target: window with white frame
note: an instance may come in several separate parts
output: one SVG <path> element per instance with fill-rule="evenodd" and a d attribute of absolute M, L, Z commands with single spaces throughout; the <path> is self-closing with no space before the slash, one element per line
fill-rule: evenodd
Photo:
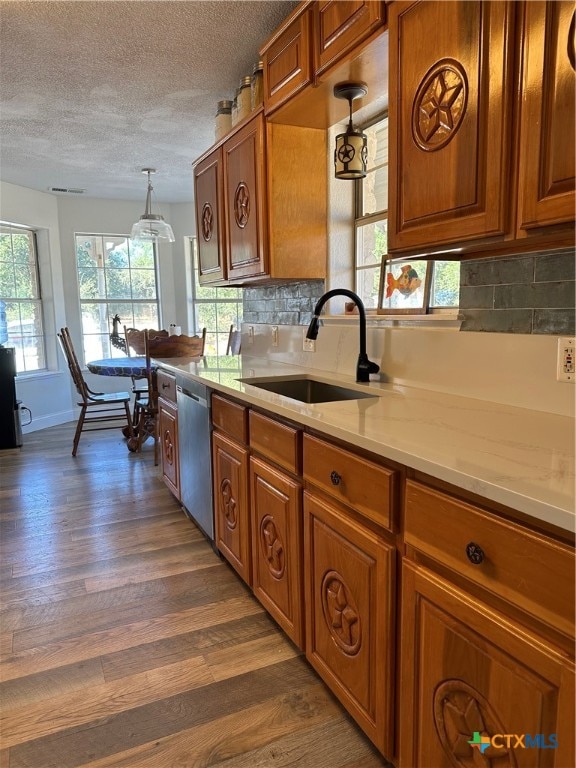
<path fill-rule="evenodd" d="M 123 351 L 111 345 L 110 336 L 113 329 L 113 319 L 117 314 L 120 319 L 119 331 L 123 332 L 123 326 L 141 329 L 160 327 L 156 248 L 153 242 L 133 241 L 126 235 L 86 234 L 75 234 L 77 272 L 80 303 L 84 361 L 124 355 Z"/>
<path fill-rule="evenodd" d="M 198 250 L 196 238 L 190 238 L 191 250 L 194 270 L 193 289 L 193 300 L 195 324 L 195 331 L 199 332 L 206 327 L 205 355 L 225 355 L 231 326 L 236 329 L 240 329 L 243 314 L 242 295 L 242 288 L 220 287 L 199 284 Z"/>
<path fill-rule="evenodd" d="M 363 129 L 367 137 L 367 176 L 356 183 L 355 216 L 355 281 L 356 291 L 362 299 L 368 311 L 376 312 L 378 308 L 383 265 L 388 253 L 387 243 L 388 185 L 388 116 Z M 426 309 L 433 312 L 457 307 L 459 300 L 460 265 L 458 261 L 432 261 L 427 262 L 431 270 L 429 299 Z"/>
<path fill-rule="evenodd" d="M 18 373 L 27 373 L 46 369 L 46 359 L 42 304 L 35 233 L 32 229 L 0 223 L 0 344 L 15 348 L 16 368 Z"/>

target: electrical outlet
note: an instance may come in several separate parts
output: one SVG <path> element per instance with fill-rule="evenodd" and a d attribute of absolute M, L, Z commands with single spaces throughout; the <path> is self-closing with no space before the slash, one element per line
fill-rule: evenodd
<path fill-rule="evenodd" d="M 557 380 L 564 382 L 576 382 L 575 353 L 575 338 L 564 337 L 558 339 L 557 372 Z"/>
<path fill-rule="evenodd" d="M 249 325 L 248 330 L 248 334 L 247 341 L 248 345 L 252 345 L 254 342 L 254 327 Z"/>
<path fill-rule="evenodd" d="M 271 327 L 272 341 L 272 347 L 278 347 L 279 343 L 279 334 L 278 327 L 279 326 L 275 325 Z"/>
<path fill-rule="evenodd" d="M 315 352 L 315 346 L 316 342 L 315 340 L 306 338 L 306 334 L 304 330 L 303 335 L 303 351 L 308 352 Z"/>

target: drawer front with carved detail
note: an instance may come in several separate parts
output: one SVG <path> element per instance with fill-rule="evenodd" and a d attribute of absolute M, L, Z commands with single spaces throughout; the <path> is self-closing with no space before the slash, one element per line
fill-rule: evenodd
<path fill-rule="evenodd" d="M 304 497 L 304 553 L 306 565 L 305 596 L 306 628 L 306 656 L 319 674 L 383 754 L 392 755 L 392 703 L 393 676 L 392 665 L 393 639 L 392 624 L 394 607 L 394 549 L 375 534 L 349 519 L 334 507 L 305 492 Z"/>
<path fill-rule="evenodd" d="M 574 632 L 574 549 L 530 531 L 519 524 L 501 519 L 476 507 L 413 481 L 407 481 L 405 511 L 406 543 L 525 610 L 569 635 Z"/>
<path fill-rule="evenodd" d="M 253 559 L 253 587 L 254 593 L 287 634 L 299 647 L 303 648 L 302 553 L 302 520 L 301 485 L 286 475 L 272 468 L 259 459 L 250 458 L 252 547 Z"/>
<path fill-rule="evenodd" d="M 394 492 L 395 472 L 317 438 L 304 435 L 304 478 L 332 496 L 385 528 L 392 528 L 392 511 Z"/>

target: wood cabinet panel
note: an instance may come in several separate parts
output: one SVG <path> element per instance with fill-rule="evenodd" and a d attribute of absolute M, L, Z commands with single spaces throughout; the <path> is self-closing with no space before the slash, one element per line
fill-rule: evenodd
<path fill-rule="evenodd" d="M 266 114 L 272 111 L 292 97 L 312 81 L 311 28 L 311 11 L 307 8 L 302 8 L 296 17 L 292 16 L 279 29 L 261 50 L 262 59 L 264 63 L 264 101 Z"/>
<path fill-rule="evenodd" d="M 197 230 L 198 259 L 199 269 L 199 282 L 203 284 L 226 279 L 226 264 L 224 254 L 223 183 L 222 154 L 220 148 L 196 166 L 194 173 L 195 203 Z"/>
<path fill-rule="evenodd" d="M 214 394 L 213 393 L 211 402 L 212 406 L 212 422 L 214 426 L 230 435 L 236 440 L 241 443 L 248 443 L 248 409 L 244 406 Z"/>
<path fill-rule="evenodd" d="M 213 432 L 213 444 L 214 502 L 216 545 L 219 550 L 246 583 L 251 584 L 251 552 L 250 521 L 248 505 L 248 450 L 221 434 Z"/>
<path fill-rule="evenodd" d="M 405 541 L 440 562 L 570 636 L 573 634 L 575 593 L 574 584 L 575 562 L 574 549 L 536 534 L 517 524 L 505 521 L 459 500 L 411 481 L 407 481 L 405 500 Z"/>
<path fill-rule="evenodd" d="M 176 390 L 176 380 L 174 376 L 162 370 L 157 370 L 157 385 L 159 396 L 166 400 L 176 403 L 177 399 Z"/>
<path fill-rule="evenodd" d="M 470 746 L 476 732 L 485 737 L 500 734 L 539 735 L 550 745 L 550 735 L 556 734 L 557 749 L 517 748 L 513 737 L 507 747 L 503 737 L 483 753 L 485 765 L 503 765 L 525 768 L 545 765 L 560 768 L 574 764 L 573 728 L 574 708 L 574 667 L 565 657 L 543 641 L 425 569 L 405 561 L 402 574 L 403 596 L 401 641 L 402 655 L 399 722 L 403 726 L 400 730 L 400 768 L 446 768 L 476 765 L 478 749 Z"/>
<path fill-rule="evenodd" d="M 331 496 L 389 530 L 392 526 L 392 513 L 394 493 L 395 472 L 317 438 L 304 434 L 303 446 L 303 477 Z"/>
<path fill-rule="evenodd" d="M 303 649 L 304 628 L 302 586 L 302 520 L 301 485 L 257 458 L 250 458 L 252 548 L 253 562 L 253 589 L 255 594 L 286 633 L 299 647 Z"/>
<path fill-rule="evenodd" d="M 574 221 L 576 200 L 575 191 L 576 164 L 575 159 L 575 69 L 576 63 L 574 33 L 575 16 L 574 3 L 570 0 L 556 2 L 526 2 L 524 8 L 525 18 L 523 48 L 524 59 L 522 92 L 519 185 L 520 208 L 519 213 L 519 227 L 523 229 Z"/>
<path fill-rule="evenodd" d="M 292 472 L 297 474 L 300 470 L 301 456 L 301 431 L 253 411 L 249 413 L 250 447 Z"/>
<path fill-rule="evenodd" d="M 370 34 L 383 25 L 385 21 L 385 3 L 372 0 L 321 0 L 313 4 L 314 22 L 314 62 L 315 76 L 319 75 L 360 43 Z"/>
<path fill-rule="evenodd" d="M 306 618 L 306 656 L 323 679 L 372 740 L 385 755 L 392 756 L 392 717 L 393 677 L 392 673 L 394 590 L 394 548 L 363 527 L 353 522 L 335 508 L 305 492 L 304 497 L 304 547 L 306 567 L 305 584 Z"/>
<path fill-rule="evenodd" d="M 229 280 L 266 274 L 268 267 L 265 248 L 267 237 L 267 224 L 264 205 L 266 197 L 264 162 L 264 135 L 263 116 L 261 113 L 226 141 L 223 147 L 225 200 L 227 218 L 226 239 L 227 272 Z"/>
<path fill-rule="evenodd" d="M 179 457 L 178 446 L 178 417 L 176 404 L 161 397 L 158 400 L 158 430 L 160 449 L 162 477 L 164 482 L 175 496 L 180 499 Z"/>
<path fill-rule="evenodd" d="M 391 149 L 389 238 L 391 251 L 456 243 L 487 236 L 503 236 L 509 228 L 508 202 L 510 190 L 512 94 L 514 82 L 511 69 L 513 64 L 514 4 L 507 2 L 395 2 L 390 7 L 390 145 Z"/>

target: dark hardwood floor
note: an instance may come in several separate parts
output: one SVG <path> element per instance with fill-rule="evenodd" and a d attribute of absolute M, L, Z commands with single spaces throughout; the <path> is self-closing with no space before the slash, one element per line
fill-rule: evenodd
<path fill-rule="evenodd" d="M 146 445 L 142 454 L 129 454 L 118 431 L 83 433 L 76 459 L 71 456 L 74 424 L 24 435 L 23 449 L 0 451 L 1 612 L 0 768 L 121 768 L 193 768 L 210 765 L 231 768 L 375 768 L 387 765 L 229 566 L 217 556 L 162 483 L 158 469 L 153 466 L 152 445 Z"/>

